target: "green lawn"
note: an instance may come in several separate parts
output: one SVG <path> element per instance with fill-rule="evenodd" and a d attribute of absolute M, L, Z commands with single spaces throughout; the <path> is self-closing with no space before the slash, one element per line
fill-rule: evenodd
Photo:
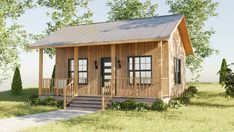
<path fill-rule="evenodd" d="M 0 92 L 0 118 L 4 118 L 11 117 L 20 116 L 29 114 L 33 114 L 37 113 L 50 111 L 58 109 L 56 107 L 40 106 L 32 106 L 29 104 L 27 102 L 28 97 L 32 96 L 30 95 L 38 94 L 38 89 L 36 88 L 29 88 L 27 89 L 23 89 L 23 95 L 21 96 L 12 96 L 9 91 Z"/>
<path fill-rule="evenodd" d="M 183 132 L 192 131 L 234 131 L 234 103 L 233 99 L 229 101 L 225 96 L 223 88 L 216 84 L 196 84 L 199 88 L 199 93 L 192 101 L 188 106 L 177 109 L 170 109 L 165 112 L 145 112 L 123 111 L 111 111 L 101 112 L 85 116 L 79 117 L 69 120 L 56 122 L 40 127 L 33 128 L 25 131 L 33 132 L 50 131 L 58 132 L 67 131 L 117 131 L 139 132 L 146 131 L 172 131 L 170 132 L 179 131 L 185 131 Z"/>

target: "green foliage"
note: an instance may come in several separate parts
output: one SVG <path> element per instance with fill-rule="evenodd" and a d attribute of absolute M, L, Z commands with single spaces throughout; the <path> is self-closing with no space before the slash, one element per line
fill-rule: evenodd
<path fill-rule="evenodd" d="M 143 3 L 139 0 L 110 0 L 107 2 L 107 6 L 110 7 L 110 11 L 108 12 L 109 18 L 109 19 L 113 21 L 118 20 L 123 20 L 136 18 L 149 17 L 154 16 L 156 11 L 157 5 L 158 4 L 153 4 L 152 5 L 151 0 L 147 0 L 145 1 L 147 2 Z"/>
<path fill-rule="evenodd" d="M 33 7 L 32 2 L 32 0 L 1 0 L 0 3 L 0 83 L 9 77 L 9 72 L 13 71 L 16 66 L 18 66 L 19 52 L 20 49 L 26 49 L 28 44 L 30 43 L 29 40 L 29 34 L 24 30 L 23 29 L 22 25 L 18 24 L 18 18 L 22 16 L 21 15 L 25 13 L 25 10 Z"/>
<path fill-rule="evenodd" d="M 180 100 L 170 100 L 168 104 L 168 107 L 171 108 L 176 108 L 183 107 L 185 105 L 181 103 Z"/>
<path fill-rule="evenodd" d="M 194 95 L 198 93 L 198 90 L 196 86 L 189 86 L 187 90 L 186 88 L 186 91 L 190 92 Z"/>
<path fill-rule="evenodd" d="M 55 106 L 59 108 L 63 108 L 63 100 L 58 100 L 60 101 L 55 100 L 54 98 L 50 96 L 43 100 L 41 99 L 36 95 L 32 95 L 28 100 L 28 103 L 31 105 L 37 105 L 35 106 L 39 105 L 50 106 Z"/>
<path fill-rule="evenodd" d="M 122 102 L 114 102 L 112 103 L 110 108 L 113 110 L 125 110 L 129 111 L 127 110 L 143 111 L 154 110 L 158 111 L 162 111 L 167 110 L 167 104 L 166 104 L 160 99 L 156 99 L 150 107 L 148 104 L 144 103 L 139 103 L 132 99 L 127 99 L 126 101 Z"/>
<path fill-rule="evenodd" d="M 226 94 L 232 97 L 234 97 L 234 74 L 232 70 L 228 68 L 226 72 L 227 72 L 223 81 L 224 88 L 226 89 Z"/>
<path fill-rule="evenodd" d="M 181 95 L 180 97 L 173 99 L 174 100 L 170 102 L 169 105 L 170 106 L 174 107 L 175 105 L 178 106 L 182 106 L 189 103 L 191 98 L 195 96 L 197 94 L 198 90 L 195 86 L 189 86 L 188 88 L 184 90 L 184 91 Z"/>
<path fill-rule="evenodd" d="M 223 58 L 220 70 L 218 73 L 219 75 L 219 85 L 220 83 L 223 87 L 225 80 L 225 79 L 228 73 L 228 66 L 225 58 L 224 60 Z"/>
<path fill-rule="evenodd" d="M 193 46 L 194 52 L 194 54 L 188 57 L 187 58 L 186 62 L 188 67 L 193 74 L 194 75 L 193 79 L 195 79 L 199 78 L 199 73 L 202 69 L 202 64 L 204 59 L 210 56 L 215 53 L 217 53 L 217 50 L 212 49 L 212 48 L 209 43 L 210 43 L 210 39 L 214 32 L 212 29 L 205 29 L 205 22 L 211 17 L 217 16 L 216 10 L 218 5 L 218 3 L 211 0 L 166 0 L 166 4 L 169 5 L 170 9 L 169 13 L 177 13 L 182 14 L 185 16 L 187 25 L 190 35 Z"/>
<path fill-rule="evenodd" d="M 16 66 L 15 71 L 12 82 L 11 87 L 11 94 L 14 95 L 21 95 L 22 93 L 22 83 L 21 78 L 20 71 L 18 67 L 17 68 Z"/>
<path fill-rule="evenodd" d="M 51 21 L 47 23 L 47 27 L 44 34 L 40 35 L 37 35 L 36 39 L 42 38 L 47 35 L 52 33 L 53 32 L 57 31 L 57 30 L 67 26 L 75 26 L 79 24 L 85 24 L 90 23 L 92 22 L 91 18 L 93 14 L 89 8 L 88 9 L 88 4 L 89 0 L 68 0 L 64 1 L 58 0 L 38 0 L 37 2 L 39 6 L 45 7 L 53 10 L 51 11 L 53 12 L 47 12 L 48 16 L 50 16 L 51 20 Z M 45 53 L 46 53 L 52 58 L 55 54 L 55 49 L 45 49 Z M 85 12 L 81 14 L 81 10 Z M 80 14 L 82 15 L 77 15 Z"/>
<path fill-rule="evenodd" d="M 114 102 L 112 103 L 110 108 L 113 110 L 130 110 L 141 111 L 145 111 L 149 110 L 149 108 L 147 104 L 143 103 L 137 103 L 135 100 L 131 99 L 127 99 L 126 101 L 122 102 Z"/>
<path fill-rule="evenodd" d="M 156 99 L 153 103 L 151 107 L 152 110 L 161 111 L 166 111 L 167 109 L 167 104 L 164 103 L 163 100 L 159 99 Z"/>

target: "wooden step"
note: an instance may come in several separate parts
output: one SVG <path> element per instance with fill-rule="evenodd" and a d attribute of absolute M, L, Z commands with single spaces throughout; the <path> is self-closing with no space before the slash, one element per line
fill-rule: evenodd
<path fill-rule="evenodd" d="M 93 111 L 97 111 L 102 109 L 102 97 L 100 96 L 77 96 L 79 97 L 75 97 L 71 102 L 67 108 L 67 109 L 74 110 L 80 110 Z"/>
<path fill-rule="evenodd" d="M 74 100 L 70 103 L 75 104 L 100 104 L 101 106 L 102 102 L 98 100 L 90 100 L 92 101 L 88 100 Z"/>
<path fill-rule="evenodd" d="M 69 106 L 77 107 L 82 108 L 102 108 L 102 105 L 96 104 L 82 104 L 76 103 L 78 104 L 71 103 Z"/>
<path fill-rule="evenodd" d="M 88 101 L 88 100 L 91 101 L 102 101 L 102 98 L 100 97 L 86 96 L 82 97 L 78 96 L 80 97 L 76 97 L 72 100 L 77 101 L 83 100 Z"/>
<path fill-rule="evenodd" d="M 100 111 L 102 109 L 97 108 L 99 109 L 93 108 L 82 108 L 69 106 L 68 108 L 67 106 L 67 110 L 75 110 L 88 111 Z"/>

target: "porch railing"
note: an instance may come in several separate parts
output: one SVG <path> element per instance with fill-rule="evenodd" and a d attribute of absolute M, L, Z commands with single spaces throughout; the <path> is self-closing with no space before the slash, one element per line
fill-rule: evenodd
<path fill-rule="evenodd" d="M 66 111 L 66 106 L 72 101 L 75 96 L 74 89 L 74 81 L 70 82 L 64 89 L 64 108 Z"/>
<path fill-rule="evenodd" d="M 156 92 L 155 88 L 158 83 L 159 82 L 155 79 L 151 78 L 117 78 L 116 83 L 117 90 L 116 94 L 117 96 L 132 97 L 154 97 L 156 96 Z"/>
<path fill-rule="evenodd" d="M 64 88 L 74 80 L 70 78 L 60 78 L 62 79 L 54 78 L 43 78 L 42 85 L 42 95 L 51 96 L 62 96 L 64 93 Z"/>
<path fill-rule="evenodd" d="M 106 86 L 102 87 L 102 110 L 104 111 L 107 107 L 112 98 L 114 94 L 114 85 L 115 87 L 114 81 L 115 79 L 114 78 L 110 80 L 104 85 Z"/>

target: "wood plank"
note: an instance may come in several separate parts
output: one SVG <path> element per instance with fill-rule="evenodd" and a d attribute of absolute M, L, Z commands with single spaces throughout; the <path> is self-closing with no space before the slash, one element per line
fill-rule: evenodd
<path fill-rule="evenodd" d="M 79 51 L 78 53 L 79 49 L 80 48 L 76 47 L 74 49 L 74 87 L 75 91 L 74 89 L 75 95 L 76 96 L 78 96 L 79 92 L 78 94 L 79 91 L 78 90 L 78 57 Z"/>
<path fill-rule="evenodd" d="M 116 45 L 111 45 L 111 67 L 112 65 L 111 70 L 111 77 L 114 78 L 112 86 L 113 86 L 113 92 L 115 96 L 116 87 L 115 83 L 116 85 Z"/>
<path fill-rule="evenodd" d="M 39 88 L 38 92 L 40 93 L 38 93 L 40 97 L 42 94 L 42 85 L 43 81 L 42 83 L 43 79 L 42 81 L 43 77 L 43 49 L 39 49 Z"/>
<path fill-rule="evenodd" d="M 159 80 L 158 85 L 159 83 L 158 92 L 158 98 L 162 98 L 162 83 L 163 85 L 162 80 L 162 66 L 163 62 L 162 53 L 162 42 L 161 40 L 158 44 L 159 54 L 158 53 L 159 58 L 158 62 L 158 66 L 159 74 L 158 72 L 159 76 Z"/>

